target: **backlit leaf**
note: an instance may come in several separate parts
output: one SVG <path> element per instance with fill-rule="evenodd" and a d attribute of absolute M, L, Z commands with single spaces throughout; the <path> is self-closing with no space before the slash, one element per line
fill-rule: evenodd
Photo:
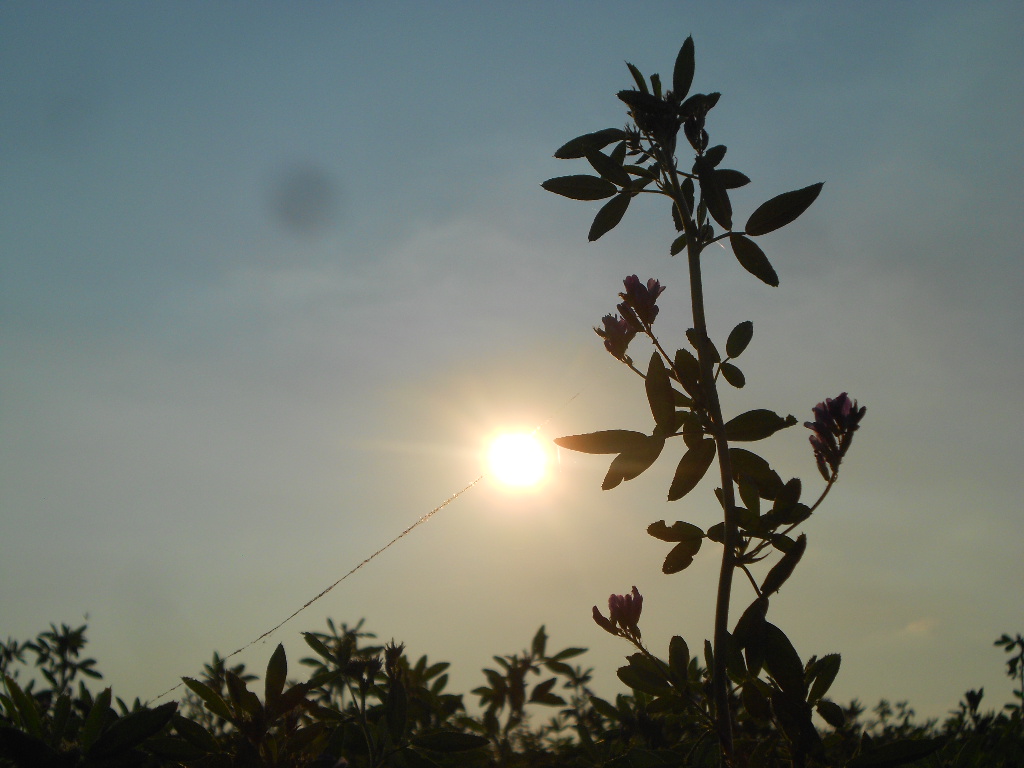
<path fill-rule="evenodd" d="M 686 451 L 680 460 L 675 472 L 668 494 L 668 501 L 674 501 L 680 499 L 692 490 L 704 476 L 713 461 L 716 454 L 716 448 L 714 440 L 704 438 L 700 443 Z"/>
<path fill-rule="evenodd" d="M 699 381 L 700 377 L 699 364 L 696 358 L 687 350 L 683 349 L 679 349 L 676 353 L 674 361 L 674 369 L 679 378 L 681 384 L 691 396 L 697 396 L 699 392 Z"/>
<path fill-rule="evenodd" d="M 604 205 L 596 214 L 588 234 L 588 241 L 593 242 L 597 240 L 620 223 L 629 205 L 632 196 L 627 193 L 621 193 L 616 195 Z"/>
<path fill-rule="evenodd" d="M 739 368 L 731 363 L 725 362 L 720 365 L 721 374 L 729 384 L 737 388 L 743 388 L 745 385 L 745 376 Z"/>
<path fill-rule="evenodd" d="M 106 758 L 110 759 L 118 757 L 160 731 L 170 721 L 178 706 L 177 702 L 170 702 L 151 709 L 141 708 L 115 721 L 107 730 L 102 733 L 89 750 L 89 757 L 98 761 Z"/>
<path fill-rule="evenodd" d="M 715 168 L 714 175 L 719 186 L 726 190 L 738 188 L 750 183 L 750 179 L 744 174 L 738 171 L 730 169 L 721 169 Z"/>
<path fill-rule="evenodd" d="M 717 145 L 707 149 L 704 154 L 704 162 L 713 167 L 716 167 L 724 157 L 727 151 L 727 147 L 724 145 Z"/>
<path fill-rule="evenodd" d="M 265 681 L 265 702 L 268 707 L 272 707 L 284 689 L 287 673 L 287 660 L 283 645 L 279 644 L 272 655 L 268 664 Z"/>
<path fill-rule="evenodd" d="M 819 701 L 828 691 L 835 679 L 839 671 L 841 663 L 841 655 L 833 653 L 826 655 L 815 661 L 808 671 L 808 677 L 812 679 L 808 701 L 811 705 Z"/>
<path fill-rule="evenodd" d="M 642 447 L 648 441 L 649 436 L 643 433 L 629 430 L 606 430 L 591 433 L 554 438 L 555 444 L 566 449 L 593 454 L 601 454 L 620 453 Z"/>
<path fill-rule="evenodd" d="M 225 701 L 218 693 L 199 681 L 184 676 L 182 680 L 186 686 L 202 699 L 206 707 L 214 714 L 228 721 L 232 720 L 232 715 Z"/>
<path fill-rule="evenodd" d="M 794 545 L 767 574 L 762 584 L 761 592 L 763 596 L 767 597 L 779 590 L 792 573 L 801 558 L 806 548 L 806 534 L 800 534 Z"/>
<path fill-rule="evenodd" d="M 830 700 L 824 699 L 817 702 L 815 708 L 817 712 L 827 723 L 835 728 L 841 728 L 845 723 L 845 714 L 841 706 Z"/>
<path fill-rule="evenodd" d="M 805 188 L 781 194 L 759 206 L 751 215 L 746 224 L 745 229 L 746 234 L 753 236 L 763 235 L 789 224 L 805 211 L 815 200 L 823 187 L 823 183 L 818 183 Z"/>
<path fill-rule="evenodd" d="M 743 321 L 735 326 L 729 335 L 726 344 L 726 352 L 729 358 L 735 358 L 741 355 L 750 343 L 753 333 L 753 325 L 752 321 Z"/>
<path fill-rule="evenodd" d="M 779 279 L 774 269 L 764 253 L 756 243 L 742 235 L 732 234 L 729 238 L 734 254 L 742 267 L 759 279 L 771 286 L 775 287 L 779 286 Z"/>
<path fill-rule="evenodd" d="M 695 69 L 695 50 L 692 37 L 688 36 L 684 42 L 678 54 L 674 65 L 672 82 L 673 96 L 677 102 L 681 102 L 687 95 L 692 83 Z"/>
<path fill-rule="evenodd" d="M 677 521 L 671 526 L 666 525 L 665 521 L 659 521 L 648 526 L 647 533 L 653 537 L 666 542 L 680 542 L 695 539 L 703 538 L 705 534 L 699 527 L 683 521 Z"/>
<path fill-rule="evenodd" d="M 640 91 L 645 94 L 650 93 L 644 77 L 637 67 L 630 63 L 626 62 L 627 67 L 632 75 Z"/>
<path fill-rule="evenodd" d="M 756 481 L 761 498 L 774 499 L 782 487 L 782 483 L 776 472 L 772 470 L 768 462 L 756 454 L 741 448 L 730 448 L 730 462 L 734 480 L 738 481 L 743 475 L 747 475 Z"/>
<path fill-rule="evenodd" d="M 718 178 L 712 165 L 706 162 L 696 162 L 695 167 L 701 192 L 701 200 L 706 204 L 708 211 L 718 224 L 728 231 L 732 228 L 732 212 L 731 203 L 726 189 L 720 185 Z"/>
<path fill-rule="evenodd" d="M 649 436 L 644 435 L 644 441 L 636 444 L 616 457 L 612 462 L 602 484 L 602 490 L 609 490 L 618 486 L 621 482 L 633 479 L 641 474 L 653 464 L 660 454 L 665 442 L 664 438 Z"/>
<path fill-rule="evenodd" d="M 588 175 L 571 175 L 549 179 L 542 183 L 542 187 L 551 192 L 576 200 L 597 200 L 610 197 L 617 192 L 615 185 L 605 179 Z"/>
<path fill-rule="evenodd" d="M 600 150 L 609 144 L 626 139 L 626 134 L 622 129 L 610 128 L 576 137 L 555 151 L 554 157 L 561 159 L 583 158 L 588 152 Z"/>
<path fill-rule="evenodd" d="M 755 409 L 736 416 L 724 425 L 727 438 L 732 441 L 757 441 L 768 437 L 780 430 L 796 423 L 796 419 L 791 415 L 784 418 L 772 411 L 765 409 Z"/>
<path fill-rule="evenodd" d="M 793 645 L 782 630 L 769 622 L 765 622 L 764 629 L 765 651 L 765 665 L 782 689 L 803 699 L 806 692 L 803 674 L 803 665 Z"/>
<path fill-rule="evenodd" d="M 690 660 L 689 650 L 686 641 L 680 636 L 673 636 L 670 641 L 669 648 L 669 661 L 670 671 L 675 681 L 680 682 L 684 682 L 688 680 L 688 668 Z"/>
<path fill-rule="evenodd" d="M 595 150 L 587 153 L 586 158 L 593 168 L 604 178 L 620 186 L 628 186 L 631 182 L 631 177 L 623 167 L 621 163 L 617 163 L 613 159 L 599 151 Z"/>
<path fill-rule="evenodd" d="M 674 433 L 676 428 L 675 407 L 672 387 L 670 378 L 661 356 L 658 352 L 654 352 L 650 361 L 645 382 L 645 388 L 652 414 L 661 434 L 668 435 Z"/>
<path fill-rule="evenodd" d="M 689 566 L 700 549 L 702 544 L 702 539 L 692 539 L 678 543 L 667 555 L 662 567 L 663 574 L 671 574 L 680 572 Z"/>

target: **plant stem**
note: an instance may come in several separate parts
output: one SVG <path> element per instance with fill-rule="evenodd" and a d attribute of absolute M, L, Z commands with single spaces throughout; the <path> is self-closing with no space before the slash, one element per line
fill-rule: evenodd
<path fill-rule="evenodd" d="M 729 451 L 711 357 L 708 351 L 708 338 L 704 304 L 700 257 L 702 246 L 698 238 L 698 228 L 686 206 L 674 167 L 669 164 L 672 197 L 683 221 L 687 238 L 687 250 L 692 313 L 697 345 L 702 394 L 718 456 L 724 512 L 724 531 L 723 552 L 717 593 L 713 644 L 714 666 L 712 673 L 712 685 L 716 724 L 724 765 L 731 765 L 733 757 L 732 725 L 726 668 L 728 625 L 737 536 L 734 488 Z"/>

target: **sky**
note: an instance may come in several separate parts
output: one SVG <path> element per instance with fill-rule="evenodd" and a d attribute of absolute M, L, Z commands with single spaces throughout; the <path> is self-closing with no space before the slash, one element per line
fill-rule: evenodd
<path fill-rule="evenodd" d="M 626 122 L 616 91 L 633 86 L 624 61 L 667 78 L 686 35 L 696 43 L 695 91 L 723 93 L 707 129 L 752 183 L 732 196 L 738 222 L 771 196 L 824 180 L 822 196 L 795 224 L 761 239 L 782 283 L 772 289 L 745 273 L 726 250 L 706 254 L 705 287 L 711 336 L 721 342 L 738 321 L 754 321 L 754 339 L 741 361 L 748 387 L 723 393 L 726 414 L 765 407 L 806 420 L 814 403 L 846 390 L 868 410 L 832 495 L 807 525 L 808 552 L 769 612 L 803 657 L 841 652 L 836 701 L 908 700 L 921 717 L 943 717 L 969 688 L 985 687 L 984 710 L 1010 700 L 999 635 L 1024 631 L 1024 514 L 1019 501 L 1024 284 L 1019 236 L 1024 112 L 1024 7 L 1015 2 L 927 3 L 277 3 L 4 3 L 0 8 L 0 630 L 0 638 L 28 639 L 52 623 L 88 624 L 89 650 L 117 696 L 147 700 L 269 629 L 481 474 L 485 440 L 503 429 L 536 429 L 544 439 L 607 428 L 651 429 L 642 383 L 604 351 L 592 328 L 614 307 L 624 276 L 656 277 L 667 287 L 657 325 L 664 344 L 681 346 L 688 320 L 685 263 L 668 255 L 674 234 L 665 204 L 638 199 L 618 228 L 594 244 L 585 238 L 598 204 L 570 201 L 540 189 L 545 178 L 589 171 L 585 163 L 551 157 L 568 138 Z M 494 655 L 519 652 L 545 624 L 552 648 L 584 645 L 599 695 L 622 691 L 614 672 L 631 649 L 593 624 L 590 608 L 636 585 L 645 597 L 641 627 L 650 650 L 665 656 L 673 633 L 698 648 L 711 631 L 719 551 L 708 544 L 683 574 L 660 573 L 667 546 L 644 533 L 653 521 L 716 522 L 710 478 L 679 503 L 664 501 L 677 454 L 670 450 L 649 473 L 604 493 L 605 458 L 561 452 L 540 488 L 515 492 L 486 477 L 238 660 L 260 672 L 280 641 L 297 672 L 303 632 L 324 630 L 328 616 L 406 643 L 410 655 L 452 661 L 450 691 L 469 693 Z M 820 490 L 805 430 L 798 426 L 757 445 L 780 473 Z M 736 613 L 752 598 L 737 584 Z"/>

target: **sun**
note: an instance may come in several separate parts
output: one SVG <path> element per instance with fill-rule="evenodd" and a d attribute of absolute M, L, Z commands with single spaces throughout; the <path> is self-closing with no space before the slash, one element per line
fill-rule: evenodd
<path fill-rule="evenodd" d="M 504 433 L 497 436 L 490 444 L 487 463 L 490 473 L 501 482 L 507 485 L 523 488 L 537 485 L 545 477 L 549 455 L 539 440 L 530 433 L 521 433 Z"/>

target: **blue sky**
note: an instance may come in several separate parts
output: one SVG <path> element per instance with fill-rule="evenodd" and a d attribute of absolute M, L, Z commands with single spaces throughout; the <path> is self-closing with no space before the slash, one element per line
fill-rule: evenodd
<path fill-rule="evenodd" d="M 1021 630 L 1024 522 L 1017 493 L 1024 359 L 1020 238 L 1024 57 L 1018 44 L 1024 13 L 1018 3 L 601 3 L 4 4 L 0 9 L 0 535 L 0 636 L 26 638 L 53 622 L 90 622 L 91 650 L 118 696 L 148 698 L 268 629 L 480 473 L 481 441 L 498 428 L 541 425 L 546 437 L 605 428 L 650 426 L 643 391 L 589 330 L 613 307 L 624 275 L 656 276 L 668 287 L 658 325 L 667 339 L 687 328 L 684 264 L 667 256 L 673 234 L 663 205 L 634 206 L 621 226 L 594 245 L 585 239 L 596 205 L 548 195 L 539 182 L 585 168 L 550 156 L 572 136 L 625 122 L 615 91 L 632 86 L 623 60 L 666 76 L 686 35 L 697 43 L 696 90 L 723 92 L 708 129 L 753 183 L 733 196 L 742 216 L 776 193 L 825 180 L 822 196 L 796 224 L 763 240 L 782 282 L 772 290 L 745 274 L 724 251 L 705 268 L 712 336 L 753 319 L 755 339 L 743 359 L 748 389 L 728 394 L 726 410 L 768 407 L 806 419 L 813 403 L 846 389 L 869 410 L 834 494 L 808 527 L 809 553 L 771 609 L 802 655 L 842 652 L 837 699 L 907 699 L 924 716 L 946 713 L 966 689 L 985 686 L 988 705 L 1008 698 L 996 636 Z M 666 547 L 643 532 L 656 519 L 714 523 L 710 481 L 680 503 L 664 503 L 674 460 L 609 493 L 600 492 L 601 459 L 562 455 L 559 472 L 541 492 L 514 495 L 486 480 L 240 659 L 259 671 L 278 640 L 301 655 L 299 632 L 366 616 L 369 628 L 454 665 L 452 688 L 468 692 L 493 654 L 517 652 L 544 623 L 555 645 L 588 645 L 599 693 L 616 692 L 615 669 L 628 649 L 592 624 L 589 607 L 636 584 L 645 595 L 644 636 L 662 654 L 672 633 L 695 645 L 710 632 L 717 553 L 708 547 L 688 572 L 670 578 L 659 573 Z M 793 429 L 761 445 L 782 474 L 816 478 L 804 430 Z"/>

